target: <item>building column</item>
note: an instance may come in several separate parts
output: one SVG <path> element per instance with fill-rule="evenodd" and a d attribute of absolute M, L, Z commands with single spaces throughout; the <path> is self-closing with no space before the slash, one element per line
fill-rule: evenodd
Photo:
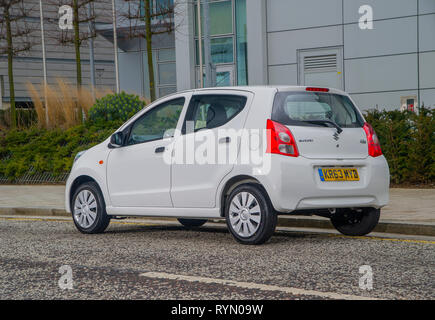
<path fill-rule="evenodd" d="M 193 11 L 194 9 L 192 1 L 184 0 L 176 0 L 175 3 L 174 22 L 176 27 L 175 34 L 176 60 L 177 88 L 178 91 L 195 88 L 195 54 L 194 31 L 194 15 Z"/>
<path fill-rule="evenodd" d="M 267 32 L 266 19 L 267 21 L 266 12 L 266 0 L 248 0 L 246 4 L 247 6 L 247 43 L 248 65 L 248 85 L 268 85 L 267 53 Z"/>

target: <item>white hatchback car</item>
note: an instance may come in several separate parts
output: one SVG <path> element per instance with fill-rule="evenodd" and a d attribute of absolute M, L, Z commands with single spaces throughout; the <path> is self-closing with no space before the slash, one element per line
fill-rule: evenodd
<path fill-rule="evenodd" d="M 164 97 L 138 113 L 101 144 L 77 155 L 66 186 L 66 208 L 72 215 L 76 226 L 82 233 L 100 233 L 106 229 L 111 219 L 132 216 L 176 217 L 185 227 L 200 227 L 209 219 L 226 219 L 228 228 L 234 237 L 243 244 L 261 244 L 268 240 L 274 232 L 279 214 L 306 215 L 317 215 L 330 218 L 335 228 L 345 235 L 364 235 L 370 233 L 378 223 L 381 207 L 387 205 L 389 198 L 389 168 L 375 133 L 347 93 L 333 89 L 309 87 L 236 87 L 190 90 Z"/>

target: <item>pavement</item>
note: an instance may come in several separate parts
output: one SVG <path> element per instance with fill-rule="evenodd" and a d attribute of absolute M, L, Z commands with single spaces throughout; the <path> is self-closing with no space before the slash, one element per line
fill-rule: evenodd
<path fill-rule="evenodd" d="M 380 222 L 375 231 L 381 232 L 429 236 L 435 236 L 435 189 L 408 189 L 392 188 L 390 191 L 390 201 L 389 205 L 382 209 L 381 214 Z M 65 186 L 32 186 L 0 185 L 0 215 L 31 215 L 54 216 L 70 216 L 65 212 L 64 201 Z M 285 227 L 289 227 L 333 229 L 329 219 L 313 216 L 280 216 L 279 225 Z"/>
<path fill-rule="evenodd" d="M 270 241 L 261 246 L 244 246 L 236 242 L 222 224 L 209 223 L 195 230 L 187 230 L 175 222 L 132 219 L 112 222 L 105 234 L 87 235 L 78 232 L 69 217 L 34 217 L 0 216 L 0 299 L 181 299 L 191 300 L 204 299 L 209 300 L 242 299 L 259 300 L 253 304 L 262 304 L 261 300 L 306 299 L 420 299 L 435 300 L 433 269 L 435 261 L 435 242 L 433 237 L 401 236 L 376 233 L 369 237 L 347 237 L 331 231 L 284 228 L 280 227 Z"/>

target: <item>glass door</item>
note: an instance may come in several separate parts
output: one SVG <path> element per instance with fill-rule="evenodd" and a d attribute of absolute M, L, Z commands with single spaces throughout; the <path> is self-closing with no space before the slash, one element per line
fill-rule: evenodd
<path fill-rule="evenodd" d="M 234 66 L 217 66 L 216 69 L 216 87 L 234 86 Z"/>

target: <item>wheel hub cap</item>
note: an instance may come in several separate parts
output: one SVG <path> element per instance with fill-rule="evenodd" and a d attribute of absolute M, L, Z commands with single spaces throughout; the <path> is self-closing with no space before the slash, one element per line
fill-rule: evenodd
<path fill-rule="evenodd" d="M 232 228 L 239 236 L 244 237 L 250 237 L 255 234 L 258 229 L 260 225 L 261 219 L 261 210 L 258 202 L 254 195 L 248 192 L 240 192 L 233 197 L 230 204 L 229 213 L 230 223 Z"/>
<path fill-rule="evenodd" d="M 88 228 L 95 222 L 97 215 L 97 203 L 96 198 L 92 192 L 88 190 L 82 190 L 76 197 L 74 204 L 74 214 L 73 216 L 75 220 L 80 226 L 84 228 Z"/>

